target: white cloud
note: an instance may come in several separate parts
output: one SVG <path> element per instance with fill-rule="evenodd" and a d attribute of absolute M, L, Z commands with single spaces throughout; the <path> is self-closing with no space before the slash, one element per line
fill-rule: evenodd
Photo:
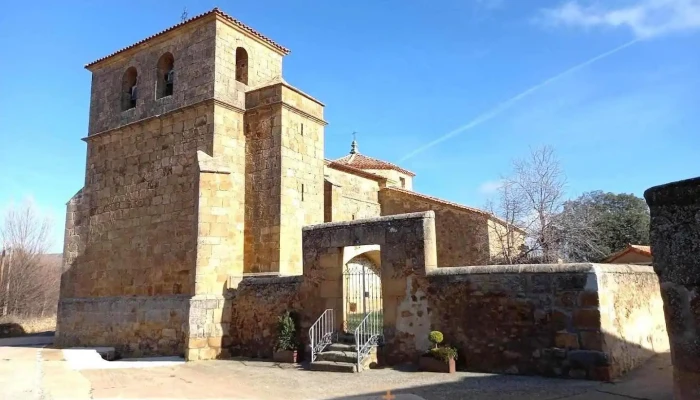
<path fill-rule="evenodd" d="M 481 194 L 485 194 L 488 195 L 493 194 L 499 190 L 503 185 L 503 181 L 501 180 L 493 180 L 491 181 L 487 181 L 483 183 L 479 186 L 478 190 Z"/>
<path fill-rule="evenodd" d="M 537 22 L 552 26 L 565 26 L 587 28 L 605 27 L 614 28 L 628 28 L 639 39 L 649 38 L 671 33 L 689 31 L 700 29 L 700 0 L 638 0 L 623 6 L 613 7 L 600 5 L 603 3 L 583 3 L 577 0 L 569 0 L 554 8 L 542 10 Z"/>

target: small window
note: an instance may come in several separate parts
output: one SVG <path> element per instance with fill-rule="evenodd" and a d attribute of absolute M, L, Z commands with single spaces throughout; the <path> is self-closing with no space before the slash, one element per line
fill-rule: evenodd
<path fill-rule="evenodd" d="M 160 98 L 170 96 L 173 94 L 174 84 L 174 57 L 169 52 L 162 55 L 159 60 L 157 65 L 156 98 Z"/>
<path fill-rule="evenodd" d="M 405 178 L 401 177 L 400 176 L 400 180 L 401 188 L 405 188 Z"/>
<path fill-rule="evenodd" d="M 302 137 L 304 134 L 304 124 L 302 124 L 304 123 L 300 124 L 300 131 Z"/>
<path fill-rule="evenodd" d="M 356 218 L 356 214 L 352 214 L 351 216 L 352 220 L 355 220 Z"/>
<path fill-rule="evenodd" d="M 304 201 L 304 184 L 301 184 L 301 201 Z"/>
<path fill-rule="evenodd" d="M 136 68 L 130 66 L 125 72 L 122 79 L 122 93 L 121 103 L 122 112 L 136 107 L 137 93 L 137 80 L 138 76 Z"/>
<path fill-rule="evenodd" d="M 246 50 L 241 47 L 237 47 L 235 55 L 235 67 L 236 65 L 235 78 L 236 80 L 247 85 L 248 83 L 248 55 Z"/>

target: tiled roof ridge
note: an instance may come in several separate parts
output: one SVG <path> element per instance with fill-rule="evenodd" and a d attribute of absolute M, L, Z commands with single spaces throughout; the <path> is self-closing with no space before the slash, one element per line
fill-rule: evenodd
<path fill-rule="evenodd" d="M 618 251 L 613 253 L 604 259 L 604 262 L 610 262 L 628 253 L 633 252 L 652 257 L 651 246 L 627 244 L 628 246 Z"/>
<path fill-rule="evenodd" d="M 412 195 L 421 198 L 445 205 L 486 216 L 492 219 L 494 219 L 504 224 L 509 225 L 509 223 L 501 218 L 487 211 L 472 207 L 453 202 L 417 192 L 405 189 L 394 187 L 385 187 L 380 190 L 390 190 Z M 513 225 L 515 229 L 524 233 L 525 231 L 521 228 Z"/>
<path fill-rule="evenodd" d="M 339 163 L 328 159 L 324 159 L 325 164 L 329 167 L 335 169 L 367 178 L 380 182 L 386 182 L 387 178 L 352 166 L 347 164 Z"/>
<path fill-rule="evenodd" d="M 195 16 L 147 37 L 128 46 L 122 48 L 110 54 L 85 65 L 85 68 L 87 68 L 139 45 L 189 23 L 207 16 L 213 14 L 220 16 L 257 38 L 268 44 L 286 55 L 290 53 L 290 50 L 278 44 L 271 39 L 265 36 L 222 11 L 217 6 L 211 10 Z"/>
<path fill-rule="evenodd" d="M 416 174 L 395 164 L 359 153 L 360 152 L 356 152 L 345 156 L 333 161 L 349 165 L 357 159 L 360 163 L 363 158 L 365 159 L 383 166 L 385 168 L 376 168 L 379 169 L 393 169 L 405 174 L 412 176 Z M 374 169 L 372 168 L 366 168 L 369 169 Z"/>

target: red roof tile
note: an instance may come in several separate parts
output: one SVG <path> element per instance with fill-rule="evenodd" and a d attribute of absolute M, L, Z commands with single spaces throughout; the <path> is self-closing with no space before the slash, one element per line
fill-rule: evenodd
<path fill-rule="evenodd" d="M 360 169 L 389 170 L 395 170 L 404 174 L 412 176 L 415 176 L 415 174 L 394 164 L 357 153 L 352 153 L 336 160 L 332 160 L 336 163 L 348 165 Z"/>
<path fill-rule="evenodd" d="M 634 245 L 630 244 L 625 248 L 612 254 L 605 259 L 603 262 L 610 263 L 617 259 L 626 254 L 632 252 L 647 256 L 652 257 L 651 249 L 650 246 L 638 245 Z"/>
<path fill-rule="evenodd" d="M 255 37 L 261 40 L 286 55 L 290 53 L 290 50 L 276 43 L 253 29 L 227 14 L 217 8 L 211 10 L 193 17 L 185 21 L 179 23 L 128 46 L 114 52 L 85 65 L 86 69 L 87 68 L 114 56 L 144 43 L 150 40 L 182 26 L 205 17 L 212 14 L 215 14 L 225 19 Z"/>
<path fill-rule="evenodd" d="M 345 172 L 377 181 L 378 182 L 386 182 L 387 178 L 363 170 L 346 164 L 337 163 L 331 160 L 324 160 L 327 166 L 330 168 Z"/>
<path fill-rule="evenodd" d="M 455 208 L 464 211 L 468 211 L 485 216 L 489 218 L 505 225 L 509 225 L 506 221 L 487 211 L 452 202 L 431 196 L 408 190 L 394 187 L 386 187 L 379 189 L 383 191 L 393 191 L 416 197 L 435 203 Z M 514 229 L 522 233 L 527 233 L 521 228 L 513 225 Z"/>

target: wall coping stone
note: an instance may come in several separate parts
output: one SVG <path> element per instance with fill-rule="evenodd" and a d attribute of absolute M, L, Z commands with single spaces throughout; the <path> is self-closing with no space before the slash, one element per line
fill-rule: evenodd
<path fill-rule="evenodd" d="M 308 225 L 302 227 L 302 231 L 310 231 L 335 227 L 346 227 L 369 224 L 404 220 L 415 219 L 435 219 L 435 212 L 431 210 L 429 211 L 400 214 L 371 218 L 348 221 L 342 221 Z"/>
<path fill-rule="evenodd" d="M 528 273 L 532 274 L 547 273 L 600 273 L 655 274 L 653 267 L 649 266 L 613 264 L 579 263 L 568 263 L 566 264 L 537 264 L 503 265 L 469 266 L 455 267 L 444 267 L 438 268 L 428 271 L 428 276 L 472 275 L 485 274 L 517 274 Z"/>
<path fill-rule="evenodd" d="M 289 276 L 244 276 L 240 284 L 253 285 L 270 285 L 281 284 L 298 283 L 303 282 L 304 278 L 302 275 L 293 275 Z"/>
<path fill-rule="evenodd" d="M 115 296 L 93 297 L 64 298 L 59 299 L 59 303 L 82 303 L 100 301 L 106 302 L 113 301 L 122 301 L 126 300 L 131 301 L 155 301 L 178 300 L 189 300 L 192 296 L 188 294 L 178 294 L 176 295 L 141 296 Z"/>
<path fill-rule="evenodd" d="M 649 207 L 665 205 L 700 205 L 700 177 L 688 179 L 651 187 L 644 192 L 644 196 Z"/>

